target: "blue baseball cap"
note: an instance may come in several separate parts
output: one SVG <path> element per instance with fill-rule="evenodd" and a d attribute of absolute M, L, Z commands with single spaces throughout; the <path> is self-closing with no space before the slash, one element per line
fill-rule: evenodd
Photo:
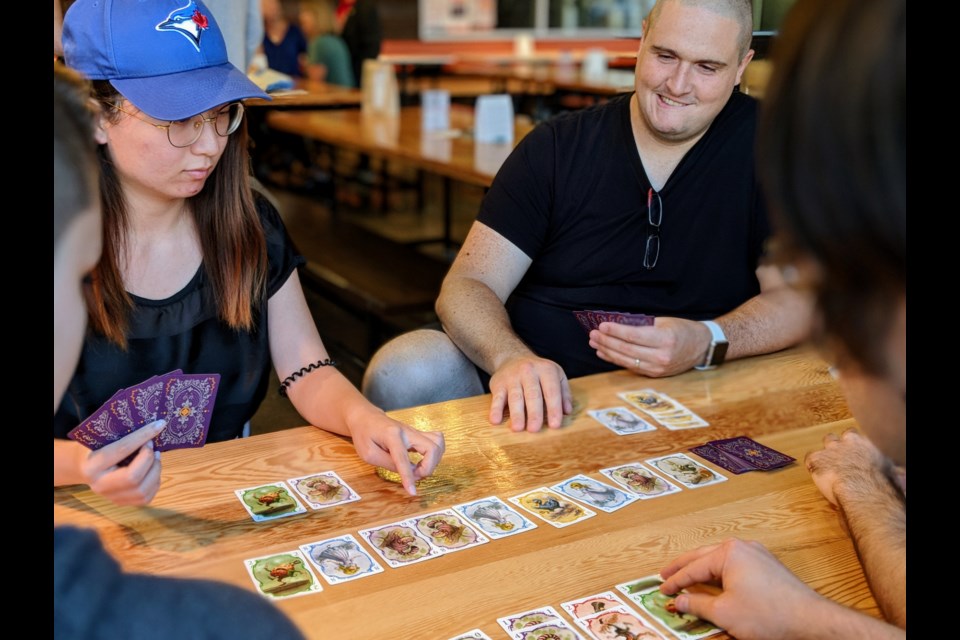
<path fill-rule="evenodd" d="M 62 39 L 66 64 L 94 80 L 107 80 L 126 98 L 142 111 L 158 120 L 181 120 L 209 110 L 219 105 L 252 97 L 271 99 L 228 60 L 224 39 L 213 16 L 200 0 L 77 0 L 64 16 Z"/>

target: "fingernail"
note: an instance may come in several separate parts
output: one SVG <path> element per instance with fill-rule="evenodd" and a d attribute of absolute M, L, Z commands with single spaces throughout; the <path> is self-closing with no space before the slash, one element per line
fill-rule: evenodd
<path fill-rule="evenodd" d="M 144 445 L 150 450 L 153 450 L 154 448 L 154 442 L 151 440 Z"/>
<path fill-rule="evenodd" d="M 161 458 L 161 452 L 159 451 L 155 451 L 154 453 L 155 459 L 159 461 Z"/>
<path fill-rule="evenodd" d="M 156 421 L 153 425 L 154 431 L 158 433 L 166 427 L 166 423 L 165 419 L 161 419 Z"/>
<path fill-rule="evenodd" d="M 682 594 L 678 595 L 675 601 L 675 605 L 678 610 L 683 613 L 687 612 L 688 602 L 688 595 Z"/>

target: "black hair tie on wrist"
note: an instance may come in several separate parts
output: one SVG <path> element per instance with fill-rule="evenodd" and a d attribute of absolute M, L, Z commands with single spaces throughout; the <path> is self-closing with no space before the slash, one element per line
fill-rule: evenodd
<path fill-rule="evenodd" d="M 320 360 L 307 366 L 301 368 L 287 377 L 282 381 L 278 391 L 281 396 L 287 397 L 287 390 L 297 379 L 302 377 L 308 373 L 325 366 L 332 366 L 336 367 L 339 363 L 329 358 L 324 360 Z"/>

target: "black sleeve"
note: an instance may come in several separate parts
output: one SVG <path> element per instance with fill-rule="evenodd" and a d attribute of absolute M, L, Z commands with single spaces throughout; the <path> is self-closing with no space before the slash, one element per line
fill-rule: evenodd
<path fill-rule="evenodd" d="M 545 244 L 554 206 L 555 192 L 555 175 L 556 137 L 554 128 L 548 124 L 541 124 L 523 138 L 501 167 L 483 201 L 477 220 L 494 230 L 515 245 L 529 257 L 534 258 Z"/>
<path fill-rule="evenodd" d="M 379 56 L 382 42 L 382 33 L 380 17 L 375 3 L 361 1 L 356 4 L 357 17 L 359 50 L 361 59 L 375 59 Z"/>
<path fill-rule="evenodd" d="M 255 200 L 260 220 L 264 230 L 266 241 L 269 267 L 267 285 L 267 298 L 272 297 L 287 281 L 293 270 L 305 264 L 305 258 L 299 254 L 288 234 L 277 210 L 262 196 L 255 194 Z"/>

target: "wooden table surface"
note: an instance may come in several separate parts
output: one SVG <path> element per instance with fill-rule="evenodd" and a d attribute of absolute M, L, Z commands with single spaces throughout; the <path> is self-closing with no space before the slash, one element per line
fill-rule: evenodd
<path fill-rule="evenodd" d="M 571 380 L 576 410 L 561 429 L 519 434 L 487 423 L 488 395 L 394 412 L 394 416 L 420 429 L 443 430 L 448 451 L 433 477 L 419 483 L 420 496 L 408 497 L 400 486 L 380 479 L 371 467 L 358 459 L 349 441 L 308 427 L 163 454 L 163 485 L 149 508 L 117 507 L 82 487 L 54 489 L 54 523 L 97 527 L 107 547 L 127 569 L 167 575 L 219 579 L 254 590 L 242 561 L 292 549 L 298 546 L 492 495 L 506 498 L 583 473 L 599 478 L 598 469 L 682 450 L 711 439 L 747 434 L 802 461 L 805 452 L 819 448 L 822 435 L 854 424 L 825 363 L 807 349 L 796 349 L 661 380 L 650 380 L 622 371 Z M 499 617 L 608 590 L 620 583 L 654 573 L 683 550 L 735 536 L 763 541 L 800 577 L 830 599 L 878 615 L 851 544 L 832 509 L 815 488 L 801 462 L 770 473 L 725 474 L 729 481 L 633 504 L 613 514 L 604 513 L 561 530 L 540 522 L 535 530 L 431 560 L 338 585 L 324 585 L 323 592 L 277 602 L 308 636 L 318 638 L 447 638 L 478 626 L 494 639 L 506 637 L 495 621 Z M 233 490 L 332 469 L 363 497 L 357 502 L 266 523 L 252 523 Z M 615 393 L 649 387 L 671 395 L 711 423 L 708 428 L 617 436 L 593 421 L 585 411 L 623 404 Z"/>
<path fill-rule="evenodd" d="M 451 129 L 461 131 L 456 138 L 436 132 L 421 132 L 421 107 L 404 107 L 397 118 L 365 116 L 360 110 L 339 110 L 316 112 L 270 112 L 267 117 L 267 124 L 274 129 L 307 137 L 339 147 L 369 154 L 373 156 L 405 161 L 416 167 L 441 176 L 486 188 L 513 147 L 508 144 L 476 144 L 471 134 L 473 123 L 473 109 L 453 104 L 450 115 Z M 519 141 L 533 126 L 519 123 L 515 127 L 515 142 Z"/>
<path fill-rule="evenodd" d="M 249 107 L 294 108 L 331 108 L 358 107 L 362 102 L 362 93 L 359 89 L 303 79 L 297 79 L 293 90 L 275 92 L 271 94 L 272 100 L 257 98 L 245 100 L 244 104 Z"/>

